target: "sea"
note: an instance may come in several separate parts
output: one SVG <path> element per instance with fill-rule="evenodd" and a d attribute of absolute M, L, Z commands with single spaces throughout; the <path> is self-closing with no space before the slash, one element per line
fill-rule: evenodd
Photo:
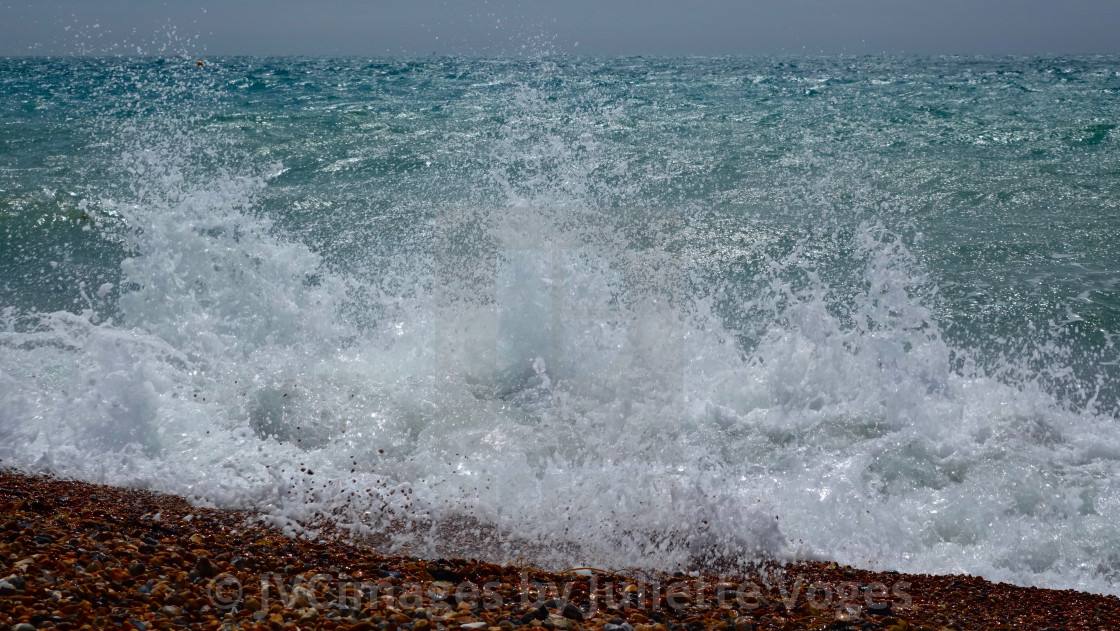
<path fill-rule="evenodd" d="M 246 509 L 295 537 L 343 533 L 417 556 L 451 554 L 542 566 L 690 570 L 762 560 L 821 559 L 868 569 L 979 575 L 995 581 L 1120 595 L 1120 57 L 581 57 L 541 54 L 509 57 L 274 58 L 165 56 L 0 58 L 0 467 L 183 495 L 198 506 Z"/>

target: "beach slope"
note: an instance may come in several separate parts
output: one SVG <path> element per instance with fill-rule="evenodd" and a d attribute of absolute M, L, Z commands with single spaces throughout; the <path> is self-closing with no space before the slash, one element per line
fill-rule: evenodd
<path fill-rule="evenodd" d="M 878 573 L 820 562 L 761 566 L 751 575 L 656 574 L 579 569 L 553 574 L 527 566 L 500 566 L 469 559 L 426 559 L 385 556 L 370 545 L 331 537 L 313 541 L 287 538 L 244 513 L 197 508 L 181 497 L 0 471 L 0 631 L 42 628 L 73 629 L 387 629 L 563 629 L 600 628 L 610 631 L 659 631 L 708 628 L 743 630 L 836 629 L 1120 629 L 1120 599 L 1110 596 L 994 584 L 977 577 Z"/>

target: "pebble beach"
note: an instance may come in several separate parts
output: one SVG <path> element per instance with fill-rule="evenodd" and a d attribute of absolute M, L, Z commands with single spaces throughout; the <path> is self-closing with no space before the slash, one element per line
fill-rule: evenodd
<path fill-rule="evenodd" d="M 826 562 L 764 563 L 745 575 L 718 575 L 699 572 L 667 574 L 582 567 L 552 574 L 526 565 L 497 565 L 476 560 L 385 556 L 373 544 L 320 534 L 318 540 L 294 539 L 263 525 L 252 514 L 195 507 L 182 497 L 0 471 L 0 631 L 30 631 L 34 629 L 332 629 L 349 630 L 529 629 L 621 631 L 851 629 L 927 630 L 1002 629 L 1120 629 L 1120 598 L 1068 590 L 1060 591 L 991 583 L 978 577 L 916 575 L 867 571 Z"/>

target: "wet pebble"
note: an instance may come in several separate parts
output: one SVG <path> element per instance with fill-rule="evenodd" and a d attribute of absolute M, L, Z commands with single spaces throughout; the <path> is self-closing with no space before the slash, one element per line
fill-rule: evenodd
<path fill-rule="evenodd" d="M 18 586 L 9 579 L 2 579 L 0 582 L 0 595 L 15 594 L 23 590 Z"/>
<path fill-rule="evenodd" d="M 446 568 L 438 568 L 429 571 L 429 573 L 432 579 L 436 581 L 443 581 L 451 583 L 458 583 L 463 579 L 458 573 Z"/>
<path fill-rule="evenodd" d="M 876 615 L 887 615 L 891 613 L 891 606 L 890 602 L 880 602 L 878 603 L 871 603 L 866 606 L 867 612 Z"/>
<path fill-rule="evenodd" d="M 200 577 L 209 579 L 214 577 L 218 574 L 218 570 L 206 556 L 200 556 L 196 564 L 195 569 Z"/>
<path fill-rule="evenodd" d="M 557 629 L 563 631 L 567 631 L 575 628 L 575 623 L 570 619 L 554 614 L 549 614 L 542 624 L 546 629 Z"/>
<path fill-rule="evenodd" d="M 562 609 L 561 615 L 567 618 L 578 621 L 583 621 L 585 618 L 583 611 L 578 607 L 570 603 L 565 603 Z"/>
<path fill-rule="evenodd" d="M 519 620 L 520 624 L 529 624 L 537 620 L 544 620 L 550 615 L 546 608 L 542 606 L 525 613 Z"/>

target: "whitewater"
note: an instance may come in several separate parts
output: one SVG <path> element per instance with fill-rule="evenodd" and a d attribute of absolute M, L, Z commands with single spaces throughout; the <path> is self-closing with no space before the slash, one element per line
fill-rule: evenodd
<path fill-rule="evenodd" d="M 1116 132 L 1120 60 L 1113 58 L 540 58 L 206 58 L 0 58 L 0 466 L 183 495 L 198 505 L 251 510 L 295 536 L 317 537 L 324 526 L 410 553 L 530 560 L 543 566 L 690 569 L 761 559 L 820 558 L 877 570 L 977 574 L 994 581 L 1120 594 L 1120 352 L 1120 132 Z"/>

